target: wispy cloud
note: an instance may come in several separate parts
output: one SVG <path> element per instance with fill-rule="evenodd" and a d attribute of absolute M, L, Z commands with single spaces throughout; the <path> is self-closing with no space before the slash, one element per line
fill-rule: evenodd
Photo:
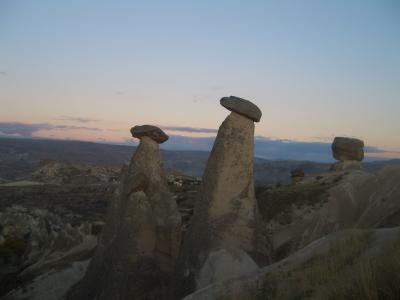
<path fill-rule="evenodd" d="M 0 131 L 0 138 L 22 138 L 22 136 L 18 134 L 10 134 L 4 133 Z"/>
<path fill-rule="evenodd" d="M 302 160 L 329 162 L 333 161 L 331 146 L 331 142 L 327 143 L 323 142 L 306 142 L 260 136 L 255 136 L 255 155 L 260 158 L 271 159 Z M 83 126 L 65 125 L 64 124 L 58 125 L 47 123 L 35 123 L 31 124 L 14 122 L 0 122 L 0 137 L 23 137 L 28 138 L 32 137 L 35 132 L 47 130 L 89 130 L 95 132 L 105 131 L 103 129 Z M 168 150 L 197 150 L 210 151 L 215 141 L 215 136 L 201 137 L 181 136 L 172 134 L 167 143 L 162 144 L 162 148 Z M 179 132 L 210 133 L 216 133 L 217 129 L 202 128 L 182 126 L 158 126 L 164 129 Z M 366 160 L 372 160 L 380 154 L 385 154 L 389 152 L 378 147 L 366 146 L 364 149 L 366 153 Z M 124 144 L 133 145 L 137 144 L 137 140 L 130 139 L 119 143 Z M 106 139 L 99 137 L 97 142 L 108 143 Z M 395 157 L 400 157 L 394 152 L 390 152 Z"/>
<path fill-rule="evenodd" d="M 40 131 L 47 130 L 81 130 L 100 131 L 104 131 L 99 128 L 87 127 L 83 126 L 65 125 L 55 125 L 47 123 L 33 123 L 33 124 L 13 122 L 0 122 L 0 132 L 4 135 L 18 135 L 22 137 L 32 137 L 33 133 Z"/>
<path fill-rule="evenodd" d="M 18 135 L 24 137 L 31 137 L 33 133 L 42 130 L 48 130 L 52 129 L 51 125 L 46 123 L 29 124 L 21 123 L 15 123 L 11 122 L 11 123 L 2 122 L 1 124 L 0 122 L 0 132 L 4 134 L 11 135 Z"/>
<path fill-rule="evenodd" d="M 105 130 L 108 130 L 106 131 L 115 132 L 120 132 L 125 130 L 113 128 L 109 128 Z"/>
<path fill-rule="evenodd" d="M 365 146 L 364 149 L 365 152 L 370 153 L 390 153 L 388 152 L 395 153 L 400 153 L 400 152 L 394 151 L 388 151 L 378 147 L 369 146 Z"/>
<path fill-rule="evenodd" d="M 160 127 L 165 130 L 176 131 L 184 132 L 197 133 L 217 133 L 218 131 L 217 129 L 203 128 L 194 127 L 182 126 L 164 126 L 160 125 L 159 127 Z"/>
<path fill-rule="evenodd" d="M 312 137 L 312 139 L 317 141 L 326 143 L 333 142 L 335 135 L 330 135 L 332 136 L 318 136 Z"/>
<path fill-rule="evenodd" d="M 102 131 L 104 130 L 100 128 L 90 127 L 82 126 L 64 125 L 50 125 L 53 127 L 52 129 L 72 130 L 83 130 L 98 131 Z"/>
<path fill-rule="evenodd" d="M 220 86 L 216 85 L 212 86 L 208 89 L 214 92 L 223 90 L 224 89 Z"/>
<path fill-rule="evenodd" d="M 8 75 L 6 71 L 0 71 L 0 75 L 5 76 L 7 76 Z"/>
<path fill-rule="evenodd" d="M 54 120 L 67 121 L 81 123 L 87 123 L 94 122 L 98 122 L 98 120 L 96 119 L 80 117 L 75 117 L 63 115 L 58 117 Z"/>

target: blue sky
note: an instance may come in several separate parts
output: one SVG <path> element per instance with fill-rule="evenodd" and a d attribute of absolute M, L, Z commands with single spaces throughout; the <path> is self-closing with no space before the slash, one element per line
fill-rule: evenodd
<path fill-rule="evenodd" d="M 263 110 L 263 118 L 257 125 L 256 134 L 271 138 L 315 142 L 332 140 L 335 135 L 358 137 L 365 140 L 366 144 L 392 151 L 400 151 L 400 96 L 400 1 L 354 1 L 158 1 L 19 1 L 1 0 L 0 5 L 0 122 L 32 125 L 49 124 L 44 130 L 33 131 L 35 136 L 97 140 L 117 142 L 129 139 L 129 127 L 138 124 L 155 124 L 166 127 L 217 128 L 228 112 L 218 104 L 222 96 L 235 95 L 251 100 Z M 188 131 L 179 132 L 169 130 L 171 134 L 199 134 Z"/>

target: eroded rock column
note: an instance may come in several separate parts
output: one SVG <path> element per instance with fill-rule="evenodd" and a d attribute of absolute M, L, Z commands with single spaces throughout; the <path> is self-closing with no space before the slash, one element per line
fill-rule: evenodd
<path fill-rule="evenodd" d="M 174 268 L 180 245 L 181 219 L 177 206 L 168 190 L 166 179 L 163 173 L 159 145 L 167 140 L 168 136 L 157 127 L 146 125 L 131 128 L 132 136 L 140 139 L 140 143 L 128 166 L 123 171 L 120 185 L 109 207 L 105 226 L 97 249 L 84 278 L 69 294 L 68 299 L 166 299 L 171 274 Z"/>
<path fill-rule="evenodd" d="M 258 122 L 261 117 L 261 111 L 252 102 L 236 97 L 223 97 L 220 104 L 232 112 L 225 120 L 220 127 L 203 176 L 201 195 L 195 205 L 195 211 L 191 227 L 185 237 L 176 272 L 174 298 L 177 299 L 206 285 L 253 271 L 258 269 L 257 262 L 268 259 L 269 247 L 259 214 L 255 197 L 253 171 L 254 139 L 254 121 Z"/>

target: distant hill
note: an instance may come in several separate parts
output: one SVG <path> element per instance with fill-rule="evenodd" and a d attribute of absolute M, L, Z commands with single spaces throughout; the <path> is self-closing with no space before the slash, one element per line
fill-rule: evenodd
<path fill-rule="evenodd" d="M 364 169 L 371 172 L 375 172 L 378 171 L 387 165 L 400 165 L 400 159 L 392 159 L 390 160 L 376 161 L 365 163 L 363 165 Z"/>
<path fill-rule="evenodd" d="M 105 166 L 119 167 L 129 160 L 137 147 L 124 145 L 116 145 L 88 142 L 39 139 L 26 139 L 0 138 L 0 181 L 13 180 L 27 176 L 37 169 L 41 160 L 49 159 L 54 160 L 76 163 L 82 163 L 94 165 Z M 259 158 L 255 158 L 255 179 L 257 184 L 268 184 L 282 182 L 286 182 L 290 180 L 290 170 L 297 168 L 302 168 L 306 174 L 313 174 L 323 172 L 329 169 L 329 164 L 306 161 L 284 160 L 267 160 Z M 162 150 L 162 155 L 165 167 L 167 171 L 181 173 L 193 176 L 201 176 L 205 168 L 209 152 L 205 151 L 182 151 Z M 388 164 L 400 164 L 400 160 L 381 161 L 365 163 L 364 166 L 368 171 L 376 171 Z"/>
<path fill-rule="evenodd" d="M 7 179 L 14 179 L 25 176 L 37 169 L 41 160 L 53 160 L 76 163 L 82 163 L 103 166 L 121 166 L 128 161 L 136 149 L 135 146 L 105 144 L 79 141 L 72 141 L 41 139 L 24 139 L 0 138 L 0 178 Z M 205 167 L 208 156 L 208 152 L 204 151 L 170 151 L 162 150 L 162 154 L 166 169 L 172 170 L 200 177 Z"/>

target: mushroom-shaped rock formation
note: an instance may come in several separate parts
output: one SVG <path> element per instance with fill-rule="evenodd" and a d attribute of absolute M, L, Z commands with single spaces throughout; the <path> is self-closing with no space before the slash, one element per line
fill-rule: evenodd
<path fill-rule="evenodd" d="M 169 139 L 168 135 L 164 133 L 161 129 L 155 126 L 151 125 L 143 125 L 139 126 L 136 126 L 132 127 L 130 131 L 133 137 L 140 139 L 141 139 L 146 136 L 151 138 L 153 140 L 160 144 L 163 143 Z"/>
<path fill-rule="evenodd" d="M 121 181 L 114 198 L 109 205 L 105 225 L 98 246 L 84 278 L 68 293 L 68 299 L 90 300 L 95 299 L 166 299 L 167 295 L 166 290 L 170 276 L 175 266 L 175 261 L 178 255 L 181 231 L 180 227 L 181 219 L 176 203 L 168 190 L 167 182 L 163 173 L 158 142 L 147 136 L 141 135 L 139 145 L 128 166 L 123 169 Z"/>
<path fill-rule="evenodd" d="M 254 121 L 255 122 L 259 122 L 261 118 L 262 114 L 261 110 L 254 104 L 251 102 L 247 100 L 238 97 L 232 96 L 228 97 L 225 97 L 221 98 L 220 103 L 222 106 L 229 110 L 237 113 L 247 117 Z"/>
<path fill-rule="evenodd" d="M 365 143 L 361 140 L 353 138 L 341 137 L 335 137 L 335 138 L 332 144 L 332 149 L 333 157 L 340 162 L 332 164 L 331 170 L 337 171 L 346 170 L 357 169 L 361 169 L 361 162 L 364 157 L 364 152 L 363 148 Z"/>
<path fill-rule="evenodd" d="M 270 250 L 267 235 L 259 214 L 255 196 L 253 172 L 254 138 L 254 124 L 253 119 L 259 119 L 261 112 L 251 117 L 244 115 L 244 111 L 259 111 L 255 105 L 246 100 L 235 98 L 235 102 L 242 111 L 241 115 L 233 110 L 220 127 L 203 176 L 200 198 L 196 201 L 192 223 L 185 236 L 178 261 L 174 281 L 174 299 L 179 299 L 193 291 L 212 283 L 244 274 L 258 269 L 257 264 L 268 263 Z"/>

